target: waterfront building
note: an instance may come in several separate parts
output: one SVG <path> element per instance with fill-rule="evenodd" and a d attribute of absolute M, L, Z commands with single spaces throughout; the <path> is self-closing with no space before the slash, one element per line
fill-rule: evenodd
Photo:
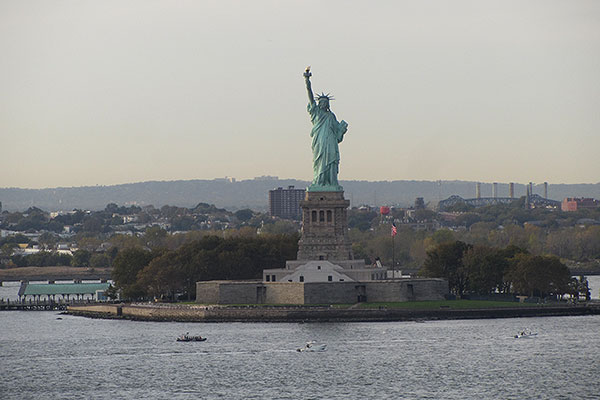
<path fill-rule="evenodd" d="M 67 301 L 88 299 L 97 301 L 106 299 L 105 295 L 106 289 L 107 291 L 111 284 L 105 282 L 101 283 L 59 283 L 37 284 L 31 284 L 27 282 L 23 282 L 19 290 L 18 294 L 20 301 L 35 300 L 33 301 L 46 300 L 58 301 L 61 300 Z"/>

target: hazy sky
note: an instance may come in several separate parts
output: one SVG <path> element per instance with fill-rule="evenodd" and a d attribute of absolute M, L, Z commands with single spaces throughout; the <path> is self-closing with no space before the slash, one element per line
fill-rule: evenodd
<path fill-rule="evenodd" d="M 332 110 L 350 126 L 341 146 L 340 180 L 466 180 L 510 182 L 591 183 L 600 182 L 600 1 L 506 1 L 416 1 L 270 1 L 266 0 L 166 1 L 21 1 L 0 0 L 0 187 L 40 188 L 62 186 L 105 185 L 152 180 L 207 179 L 230 176 L 239 180 L 265 175 L 311 180 L 312 173 L 307 96 L 302 73 L 307 65 L 312 65 L 314 90 L 333 93 Z"/>

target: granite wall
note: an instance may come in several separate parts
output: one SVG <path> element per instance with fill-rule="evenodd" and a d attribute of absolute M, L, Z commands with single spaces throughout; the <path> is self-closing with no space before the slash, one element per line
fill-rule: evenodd
<path fill-rule="evenodd" d="M 206 304 L 351 304 L 359 302 L 389 302 L 412 301 L 443 300 L 448 291 L 447 281 L 440 279 L 410 279 L 358 282 L 313 282 L 307 283 L 291 282 L 242 282 L 220 281 L 197 282 L 197 303 Z"/>

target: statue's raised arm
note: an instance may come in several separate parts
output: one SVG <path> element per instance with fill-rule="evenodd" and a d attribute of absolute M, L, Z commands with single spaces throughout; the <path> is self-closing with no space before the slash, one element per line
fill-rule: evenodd
<path fill-rule="evenodd" d="M 315 100 L 314 97 L 310 80 L 310 78 L 312 75 L 310 71 L 310 66 L 308 66 L 305 71 L 303 75 L 305 77 L 305 81 L 308 93 L 309 103 L 314 104 L 315 104 Z"/>

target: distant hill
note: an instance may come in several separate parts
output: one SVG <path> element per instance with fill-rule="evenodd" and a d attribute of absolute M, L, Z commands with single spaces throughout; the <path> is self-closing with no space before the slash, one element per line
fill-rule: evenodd
<path fill-rule="evenodd" d="M 104 209 L 108 203 L 115 203 L 119 205 L 152 205 L 158 208 L 167 205 L 187 207 L 193 207 L 202 202 L 233 211 L 244 208 L 265 211 L 268 206 L 268 190 L 294 185 L 297 188 L 306 188 L 310 182 L 291 179 L 255 179 L 233 182 L 217 180 L 154 181 L 107 186 L 97 186 L 37 189 L 0 188 L 0 201 L 4 210 L 13 211 L 22 211 L 33 206 L 49 211 L 80 209 L 95 210 Z M 414 204 L 415 197 L 423 197 L 426 203 L 435 203 L 452 195 L 457 195 L 467 199 L 475 197 L 475 182 L 461 181 L 418 181 L 341 181 L 347 199 L 351 201 L 351 206 L 358 206 L 363 204 L 408 206 Z M 585 197 L 600 198 L 600 184 L 549 184 L 548 197 L 555 200 L 561 200 L 565 197 Z M 492 184 L 481 183 L 481 197 L 492 197 Z M 498 183 L 498 197 L 508 197 L 508 183 Z M 526 194 L 526 186 L 522 184 L 515 184 L 515 198 Z M 543 185 L 535 185 L 533 192 L 543 196 Z"/>

